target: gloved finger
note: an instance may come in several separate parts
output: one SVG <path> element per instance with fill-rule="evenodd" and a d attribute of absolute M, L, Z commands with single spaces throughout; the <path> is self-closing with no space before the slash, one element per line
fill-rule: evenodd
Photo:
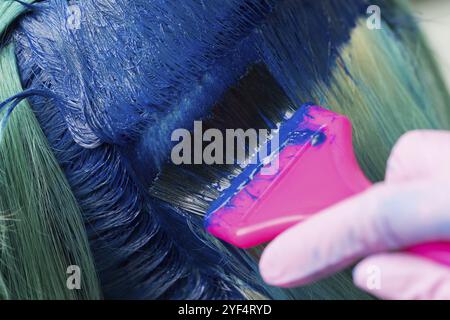
<path fill-rule="evenodd" d="M 373 295 L 379 298 L 385 299 L 406 300 L 413 300 L 450 299 L 450 269 L 447 267 L 429 260 L 417 256 L 404 253 L 386 253 L 368 257 L 359 263 L 355 268 L 353 274 L 355 285 Z"/>
<path fill-rule="evenodd" d="M 450 132 L 446 131 L 417 130 L 408 132 L 401 137 L 393 148 L 387 164 L 385 182 L 390 183 L 394 183 L 424 179 L 450 179 Z"/>
<path fill-rule="evenodd" d="M 264 280 L 270 284 L 287 287 L 309 283 L 323 276 L 337 271 L 368 255 L 383 251 L 408 247 L 415 244 L 443 240 L 450 240 L 450 199 L 448 195 L 449 183 L 442 184 L 421 182 L 398 185 L 380 184 L 355 197 L 346 200 L 290 228 L 269 244 L 263 253 L 260 263 L 260 270 Z"/>

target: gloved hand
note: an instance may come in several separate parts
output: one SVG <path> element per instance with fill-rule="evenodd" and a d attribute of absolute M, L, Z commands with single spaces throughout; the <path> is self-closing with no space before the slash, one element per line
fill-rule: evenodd
<path fill-rule="evenodd" d="M 270 243 L 263 253 L 260 263 L 261 274 L 267 283 L 278 286 L 287 287 L 306 284 L 344 268 L 363 258 L 355 268 L 353 274 L 355 285 L 378 297 L 388 299 L 450 299 L 450 267 L 411 253 L 397 251 L 421 243 L 433 241 L 450 241 L 450 132 L 436 131 L 412 131 L 403 136 L 395 146 L 389 158 L 385 181 L 354 197 L 346 200 L 289 229 Z"/>

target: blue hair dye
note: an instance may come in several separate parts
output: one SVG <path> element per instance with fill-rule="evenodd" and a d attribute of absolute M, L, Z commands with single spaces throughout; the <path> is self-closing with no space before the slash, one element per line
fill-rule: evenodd
<path fill-rule="evenodd" d="M 290 97 L 300 105 L 295 91 L 313 86 L 312 79 L 327 82 L 339 48 L 347 41 L 357 18 L 364 12 L 366 1 L 350 1 L 343 5 L 331 0 L 280 0 L 212 0 L 204 1 L 134 0 L 70 1 L 79 7 L 81 14 L 80 29 L 71 29 L 68 25 L 67 0 L 49 0 L 33 4 L 31 13 L 22 19 L 14 34 L 24 87 L 51 91 L 61 99 L 51 99 L 36 96 L 30 99 L 35 112 L 82 209 L 105 297 L 110 298 L 163 298 L 182 299 L 219 298 L 243 298 L 242 286 L 273 297 L 283 297 L 278 290 L 267 288 L 255 276 L 258 267 L 244 251 L 214 243 L 202 230 L 202 219 L 150 197 L 146 190 L 170 151 L 170 134 L 175 128 L 191 126 L 193 120 L 204 117 L 232 84 L 239 80 L 253 63 L 263 62 Z M 329 12 L 338 12 L 339 16 L 328 19 Z"/>

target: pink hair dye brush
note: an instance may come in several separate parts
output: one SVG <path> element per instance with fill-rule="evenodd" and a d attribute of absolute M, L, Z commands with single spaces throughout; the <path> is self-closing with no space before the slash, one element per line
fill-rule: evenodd
<path fill-rule="evenodd" d="M 310 216 L 338 202 L 363 191 L 371 186 L 371 182 L 365 177 L 358 164 L 353 151 L 351 122 L 345 117 L 318 106 L 304 106 L 279 127 L 279 149 L 276 156 L 279 168 L 268 174 L 270 164 L 249 165 L 244 171 L 233 180 L 229 188 L 222 193 L 221 197 L 212 203 L 205 218 L 205 228 L 213 235 L 240 248 L 248 248 L 270 241 L 286 229 L 306 219 Z M 428 257 L 436 261 L 450 265 L 450 247 L 448 243 L 430 243 L 409 248 L 408 251 Z M 270 140 L 265 144 L 271 144 Z"/>

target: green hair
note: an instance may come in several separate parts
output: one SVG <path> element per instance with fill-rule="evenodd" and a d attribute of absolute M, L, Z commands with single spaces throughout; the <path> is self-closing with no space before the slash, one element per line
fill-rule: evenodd
<path fill-rule="evenodd" d="M 1 245 L 0 258 L 0 299 L 97 299 L 101 297 L 99 285 L 80 210 L 68 183 L 56 160 L 44 134 L 28 103 L 23 100 L 8 120 L 8 124 L 3 133 L 0 145 L 0 218 Z M 4 100 L 13 95 L 22 91 L 13 45 L 7 45 L 0 50 L 0 100 Z M 81 290 L 70 290 L 67 285 L 68 276 L 67 271 L 70 265 L 79 266 L 81 273 Z"/>
<path fill-rule="evenodd" d="M 357 156 L 364 171 L 374 181 L 382 180 L 384 176 L 386 161 L 392 147 L 401 135 L 408 131 L 416 129 L 448 129 L 450 125 L 450 99 L 442 79 L 422 36 L 417 32 L 412 33 L 406 29 L 393 30 L 386 24 L 382 30 L 371 31 L 362 22 L 353 32 L 351 42 L 342 52 L 330 86 L 317 86 L 314 93 L 317 100 L 322 101 L 334 111 L 348 115 L 354 125 L 354 144 Z"/>
<path fill-rule="evenodd" d="M 3 0 L 0 4 L 0 35 L 2 35 L 14 20 L 22 14 L 23 14 L 26 9 L 23 4 L 13 0 Z M 22 0 L 22 3 L 28 4 L 32 4 L 36 0 Z"/>

